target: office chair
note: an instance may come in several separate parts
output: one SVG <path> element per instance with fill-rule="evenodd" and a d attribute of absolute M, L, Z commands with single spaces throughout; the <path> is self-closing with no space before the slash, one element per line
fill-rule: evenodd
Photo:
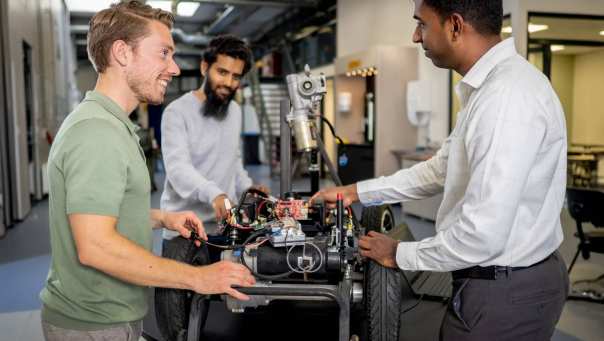
<path fill-rule="evenodd" d="M 568 269 L 569 275 L 580 253 L 585 260 L 590 259 L 590 252 L 604 253 L 604 231 L 593 230 L 587 232 L 583 230 L 582 223 L 591 223 L 596 227 L 604 227 L 604 189 L 576 188 L 567 188 L 567 197 L 569 213 L 576 222 L 577 231 L 575 234 L 579 239 L 579 243 L 574 257 Z M 590 288 L 586 288 L 581 290 L 574 290 L 570 298 L 580 298 L 604 303 L 604 293 Z M 593 280 L 578 281 L 572 284 L 592 284 L 602 280 L 604 277 L 601 276 Z"/>

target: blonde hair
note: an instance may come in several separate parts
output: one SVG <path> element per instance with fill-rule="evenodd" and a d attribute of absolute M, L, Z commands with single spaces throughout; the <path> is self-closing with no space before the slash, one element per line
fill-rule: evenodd
<path fill-rule="evenodd" d="M 171 13 L 145 4 L 137 0 L 130 1 L 122 1 L 96 13 L 92 18 L 89 25 L 89 29 L 87 37 L 87 50 L 89 59 L 98 73 L 103 73 L 109 65 L 109 52 L 113 43 L 118 40 L 122 40 L 129 45 L 135 48 L 138 41 L 149 34 L 148 23 L 152 20 L 156 20 L 162 23 L 171 29 L 174 21 L 174 17 Z"/>

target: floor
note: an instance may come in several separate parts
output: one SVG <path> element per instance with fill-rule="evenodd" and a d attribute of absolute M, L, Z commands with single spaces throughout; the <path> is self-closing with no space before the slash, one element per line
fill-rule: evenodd
<path fill-rule="evenodd" d="M 0 341 L 34 341 L 43 340 L 40 325 L 40 302 L 38 296 L 46 277 L 50 259 L 48 228 L 48 206 L 45 200 L 35 204 L 31 212 L 25 220 L 12 228 L 0 242 Z M 300 319 L 291 315 L 292 306 L 282 304 L 245 315 L 236 315 L 229 313 L 219 301 L 212 305 L 212 313 L 207 322 L 206 340 L 234 340 L 257 333 L 265 339 L 283 339 L 283 333 L 290 333 L 293 327 L 300 338 L 313 337 L 318 340 L 332 339 L 337 332 L 337 320 L 333 318 L 334 311 L 327 309 L 308 309 L 304 306 L 294 306 L 304 312 L 304 325 L 313 325 L 314 320 L 323 325 L 331 325 L 327 332 L 320 334 L 311 328 L 299 328 Z M 552 341 L 604 340 L 604 304 L 568 300 Z M 425 301 L 404 316 L 401 328 L 402 333 L 401 340 L 436 340 L 443 307 L 441 303 Z M 589 261 L 579 259 L 571 275 L 571 281 L 596 277 L 604 272 L 604 255 L 595 254 Z M 566 239 L 559 249 L 568 264 L 574 253 L 577 241 L 573 234 L 575 229 L 574 223 L 565 209 L 561 214 Z M 396 214 L 409 225 L 417 240 L 434 234 L 433 223 L 405 215 L 396 207 Z M 277 180 L 270 180 L 267 167 L 257 166 L 248 169 L 256 182 L 267 184 L 275 190 L 279 185 Z M 145 330 L 156 335 L 153 316 L 149 316 L 145 321 Z M 160 191 L 152 196 L 152 207 L 158 207 Z M 156 232 L 155 252 L 159 252 L 159 234 Z M 277 317 L 285 323 L 274 323 Z"/>

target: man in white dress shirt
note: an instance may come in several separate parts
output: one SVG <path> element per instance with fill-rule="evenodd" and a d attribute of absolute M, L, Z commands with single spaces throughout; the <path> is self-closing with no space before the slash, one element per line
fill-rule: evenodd
<path fill-rule="evenodd" d="M 565 194 L 567 140 L 564 114 L 559 100 L 546 77 L 516 52 L 512 38 L 501 41 L 502 0 L 415 0 L 416 29 L 412 40 L 422 45 L 426 55 L 437 67 L 455 70 L 464 77 L 455 88 L 461 107 L 455 128 L 434 157 L 411 168 L 401 170 L 390 176 L 364 181 L 348 186 L 325 189 L 314 195 L 329 203 L 335 202 L 336 194 L 341 192 L 347 205 L 357 201 L 369 206 L 427 198 L 441 192 L 445 194 L 436 218 L 436 235 L 417 242 L 400 242 L 373 231 L 360 240 L 361 254 L 389 267 L 397 267 L 406 270 L 452 271 L 453 295 L 441 326 L 441 340 L 550 340 L 561 313 L 568 291 L 568 278 L 564 262 L 556 251 L 563 239 L 560 216 Z"/>

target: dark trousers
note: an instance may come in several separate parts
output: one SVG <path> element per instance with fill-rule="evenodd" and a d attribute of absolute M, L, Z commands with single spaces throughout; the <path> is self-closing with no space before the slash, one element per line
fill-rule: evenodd
<path fill-rule="evenodd" d="M 453 294 L 441 325 L 440 340 L 448 341 L 455 340 L 484 340 L 493 341 L 497 340 L 530 341 L 550 340 L 560 316 L 568 294 L 569 282 L 565 264 L 557 251 L 545 261 L 524 269 L 512 271 L 503 276 L 494 280 L 466 278 L 458 278 L 453 281 Z"/>
<path fill-rule="evenodd" d="M 260 164 L 259 151 L 259 147 L 260 135 L 243 135 L 243 144 L 244 148 L 243 157 L 243 163 L 246 165 L 255 165 Z"/>

